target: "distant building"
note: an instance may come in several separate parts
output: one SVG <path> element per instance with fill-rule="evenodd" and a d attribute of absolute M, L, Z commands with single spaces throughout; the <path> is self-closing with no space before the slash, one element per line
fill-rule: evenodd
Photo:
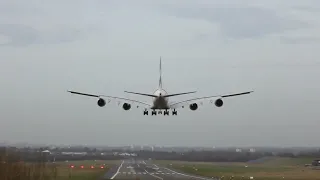
<path fill-rule="evenodd" d="M 251 149 L 248 151 L 252 152 L 256 152 L 257 151 L 253 148 L 249 148 Z"/>
<path fill-rule="evenodd" d="M 52 153 L 48 150 L 44 150 L 43 152 L 42 150 L 42 153 L 46 154 L 50 154 Z"/>
<path fill-rule="evenodd" d="M 62 155 L 73 155 L 71 156 L 78 155 L 82 155 L 83 156 L 89 154 L 86 152 L 61 152 Z"/>
<path fill-rule="evenodd" d="M 320 166 L 320 160 L 319 159 L 317 160 L 313 160 L 312 165 L 313 166 Z"/>

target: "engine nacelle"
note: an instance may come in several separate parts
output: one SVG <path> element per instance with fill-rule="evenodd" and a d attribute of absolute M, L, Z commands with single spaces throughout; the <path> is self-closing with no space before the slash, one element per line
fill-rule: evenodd
<path fill-rule="evenodd" d="M 126 110 L 127 110 L 131 109 L 131 105 L 127 103 L 124 103 L 123 105 L 123 109 Z"/>
<path fill-rule="evenodd" d="M 218 99 L 215 101 L 215 105 L 218 107 L 222 107 L 223 106 L 223 102 L 222 99 Z"/>
<path fill-rule="evenodd" d="M 98 106 L 102 107 L 106 105 L 106 103 L 104 99 L 100 98 L 97 103 L 98 105 Z"/>
<path fill-rule="evenodd" d="M 191 106 L 189 106 L 192 111 L 193 109 L 193 111 L 198 109 L 198 105 L 195 103 L 191 104 L 189 105 Z"/>

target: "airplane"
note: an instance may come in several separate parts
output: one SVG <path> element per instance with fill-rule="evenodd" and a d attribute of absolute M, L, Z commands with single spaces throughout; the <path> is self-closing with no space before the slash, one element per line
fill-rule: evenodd
<path fill-rule="evenodd" d="M 162 75 L 161 58 L 160 56 L 159 74 L 160 72 L 158 87 L 153 94 L 142 93 L 127 91 L 123 91 L 126 93 L 134 94 L 136 95 L 152 97 L 153 99 L 152 104 L 148 103 L 131 99 L 119 97 L 109 96 L 103 95 L 99 95 L 84 93 L 68 90 L 69 93 L 80 95 L 98 98 L 97 102 L 98 106 L 103 107 L 107 104 L 105 99 L 108 99 L 108 104 L 113 100 L 117 100 L 119 107 L 122 103 L 122 108 L 127 111 L 131 109 L 131 104 L 136 104 L 137 109 L 141 107 L 145 109 L 144 110 L 143 115 L 149 115 L 149 110 L 151 110 L 151 115 L 163 114 L 165 116 L 170 114 L 168 110 L 172 110 L 172 115 L 177 115 L 177 111 L 176 109 L 180 108 L 184 108 L 189 105 L 190 110 L 194 111 L 198 109 L 199 105 L 197 104 L 203 105 L 203 100 L 209 100 L 210 104 L 214 103 L 215 107 L 222 107 L 224 103 L 223 98 L 231 97 L 236 96 L 248 94 L 252 93 L 254 91 L 249 91 L 240 93 L 221 95 L 209 96 L 197 98 L 194 98 L 178 102 L 170 102 L 169 97 L 184 95 L 189 94 L 196 93 L 196 91 L 186 92 L 180 93 L 168 94 L 166 90 L 163 89 L 162 80 Z"/>

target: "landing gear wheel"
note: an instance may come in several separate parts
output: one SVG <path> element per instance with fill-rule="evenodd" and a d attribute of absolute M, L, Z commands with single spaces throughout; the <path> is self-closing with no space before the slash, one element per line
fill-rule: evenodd
<path fill-rule="evenodd" d="M 172 115 L 177 115 L 177 112 L 174 108 L 174 111 L 172 111 Z"/>
<path fill-rule="evenodd" d="M 157 115 L 157 113 L 154 109 L 152 112 L 152 115 Z"/>
<path fill-rule="evenodd" d="M 148 111 L 146 109 L 143 113 L 144 115 L 148 115 Z"/>

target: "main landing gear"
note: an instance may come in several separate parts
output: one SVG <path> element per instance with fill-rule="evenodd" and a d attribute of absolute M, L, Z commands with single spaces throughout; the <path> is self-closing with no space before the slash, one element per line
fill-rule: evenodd
<path fill-rule="evenodd" d="M 163 110 L 158 110 L 158 111 L 154 109 L 154 110 L 151 111 L 151 115 L 154 116 L 156 116 L 158 114 L 163 114 L 165 117 L 166 115 L 169 116 L 170 114 L 171 113 L 167 110 L 161 111 Z M 147 110 L 146 109 L 143 113 L 143 115 L 149 115 L 149 111 Z M 177 111 L 175 109 L 172 111 L 172 115 L 177 115 Z"/>

